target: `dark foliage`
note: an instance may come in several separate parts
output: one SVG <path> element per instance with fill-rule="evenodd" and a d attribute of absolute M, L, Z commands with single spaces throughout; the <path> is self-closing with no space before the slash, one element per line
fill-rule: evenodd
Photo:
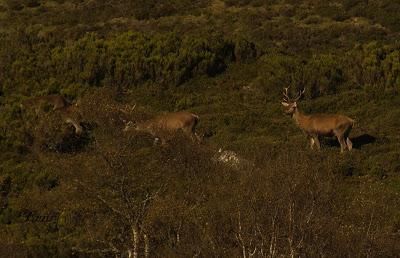
<path fill-rule="evenodd" d="M 398 1 L 329 1 L 291 0 L 249 1 L 245 0 L 201 1 L 176 0 L 152 1 L 5 0 L 0 5 L 0 257 L 127 257 L 129 252 L 146 257 L 240 257 L 283 257 L 396 257 L 400 252 L 400 201 L 398 197 L 400 190 L 400 97 L 400 47 L 398 43 L 400 14 Z M 306 113 L 338 113 L 357 120 L 350 136 L 354 145 L 353 151 L 340 155 L 337 139 L 325 139 L 321 152 L 310 151 L 306 138 L 281 108 L 282 88 L 290 85 L 292 94 L 304 88 L 307 96 L 297 104 Z M 126 123 L 148 120 L 161 112 L 188 110 L 200 116 L 196 131 L 203 136 L 203 142 L 197 145 L 179 133 L 170 135 L 167 145 L 154 144 L 154 138 L 149 134 L 123 130 Z M 77 135 L 73 127 L 63 121 L 61 113 L 48 104 L 23 108 L 19 105 L 29 97 L 60 93 L 76 107 L 82 117 L 83 135 Z M 230 153 L 231 158 L 223 158 L 222 153 Z"/>

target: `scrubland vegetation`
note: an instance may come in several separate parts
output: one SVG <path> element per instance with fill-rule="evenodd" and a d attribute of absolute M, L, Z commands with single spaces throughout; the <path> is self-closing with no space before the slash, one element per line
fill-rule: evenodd
<path fill-rule="evenodd" d="M 150 1 L 2 0 L 0 8 L 0 257 L 126 257 L 131 256 L 151 257 L 397 257 L 400 250 L 400 1 L 382 1 L 233 0 L 180 0 Z M 283 111 L 281 106 L 282 88 L 292 85 L 292 93 L 306 87 L 306 98 L 298 103 L 304 113 L 339 113 L 355 119 L 356 124 L 350 135 L 354 145 L 353 151 L 341 154 L 336 139 L 324 139 L 322 151 L 311 151 L 306 137 Z M 162 112 L 187 110 L 200 116 L 197 133 L 204 135 L 203 144 L 197 145 L 179 134 L 170 136 L 168 146 L 153 145 L 153 138 L 148 134 L 122 131 L 125 120 L 142 121 Z M 85 134 L 76 136 L 73 127 L 62 122 L 59 112 L 48 107 L 21 109 L 20 103 L 30 97 L 61 93 L 72 103 L 78 102 Z M 215 156 L 219 148 L 233 151 L 247 164 L 239 167 L 216 161 Z"/>

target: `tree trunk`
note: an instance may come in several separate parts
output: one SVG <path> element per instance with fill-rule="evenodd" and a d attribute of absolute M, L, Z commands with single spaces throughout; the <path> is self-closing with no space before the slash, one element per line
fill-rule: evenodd
<path fill-rule="evenodd" d="M 132 256 L 128 256 L 134 258 L 138 258 L 138 254 L 139 240 L 139 233 L 138 228 L 135 224 L 134 226 L 132 226 L 133 245 L 133 246 Z"/>
<path fill-rule="evenodd" d="M 149 241 L 148 236 L 145 232 L 144 235 L 144 240 L 145 248 L 144 252 L 145 254 L 145 258 L 148 258 L 149 256 Z"/>

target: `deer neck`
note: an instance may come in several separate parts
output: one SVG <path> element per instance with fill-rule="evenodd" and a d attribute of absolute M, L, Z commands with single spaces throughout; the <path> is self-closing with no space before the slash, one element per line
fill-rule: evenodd
<path fill-rule="evenodd" d="M 302 126 L 308 118 L 308 116 L 304 114 L 300 111 L 297 108 L 294 113 L 293 112 L 292 117 L 297 125 L 300 127 L 302 127 Z"/>

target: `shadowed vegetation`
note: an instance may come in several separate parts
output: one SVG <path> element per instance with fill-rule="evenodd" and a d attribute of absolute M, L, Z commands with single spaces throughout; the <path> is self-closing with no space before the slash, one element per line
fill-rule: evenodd
<path fill-rule="evenodd" d="M 249 1 L 241 0 L 189 1 L 184 0 L 152 1 L 82 1 L 0 0 L 0 253 L 6 257 L 126 257 L 129 253 L 143 257 L 238 256 L 281 257 L 396 257 L 400 251 L 400 136 L 400 50 L 398 42 L 400 14 L 398 1 Z M 297 104 L 305 114 L 334 113 L 346 115 L 356 121 L 350 135 L 354 149 L 341 155 L 338 140 L 328 138 L 323 141 L 321 151 L 311 151 L 307 139 L 281 107 L 282 89 L 290 85 L 293 94 L 306 87 L 305 99 Z M 180 133 L 170 135 L 167 146 L 155 145 L 152 135 L 137 131 L 122 132 L 126 121 L 145 121 L 161 113 L 185 110 L 200 116 L 196 131 L 204 136 L 202 144 L 196 144 Z M 45 104 L 38 109 L 19 106 L 28 98 L 59 93 L 71 103 L 76 103 L 84 133 L 78 136 L 71 125 L 62 121 L 61 113 Z M 229 164 L 218 159 L 218 148 L 230 151 L 242 164 Z"/>

